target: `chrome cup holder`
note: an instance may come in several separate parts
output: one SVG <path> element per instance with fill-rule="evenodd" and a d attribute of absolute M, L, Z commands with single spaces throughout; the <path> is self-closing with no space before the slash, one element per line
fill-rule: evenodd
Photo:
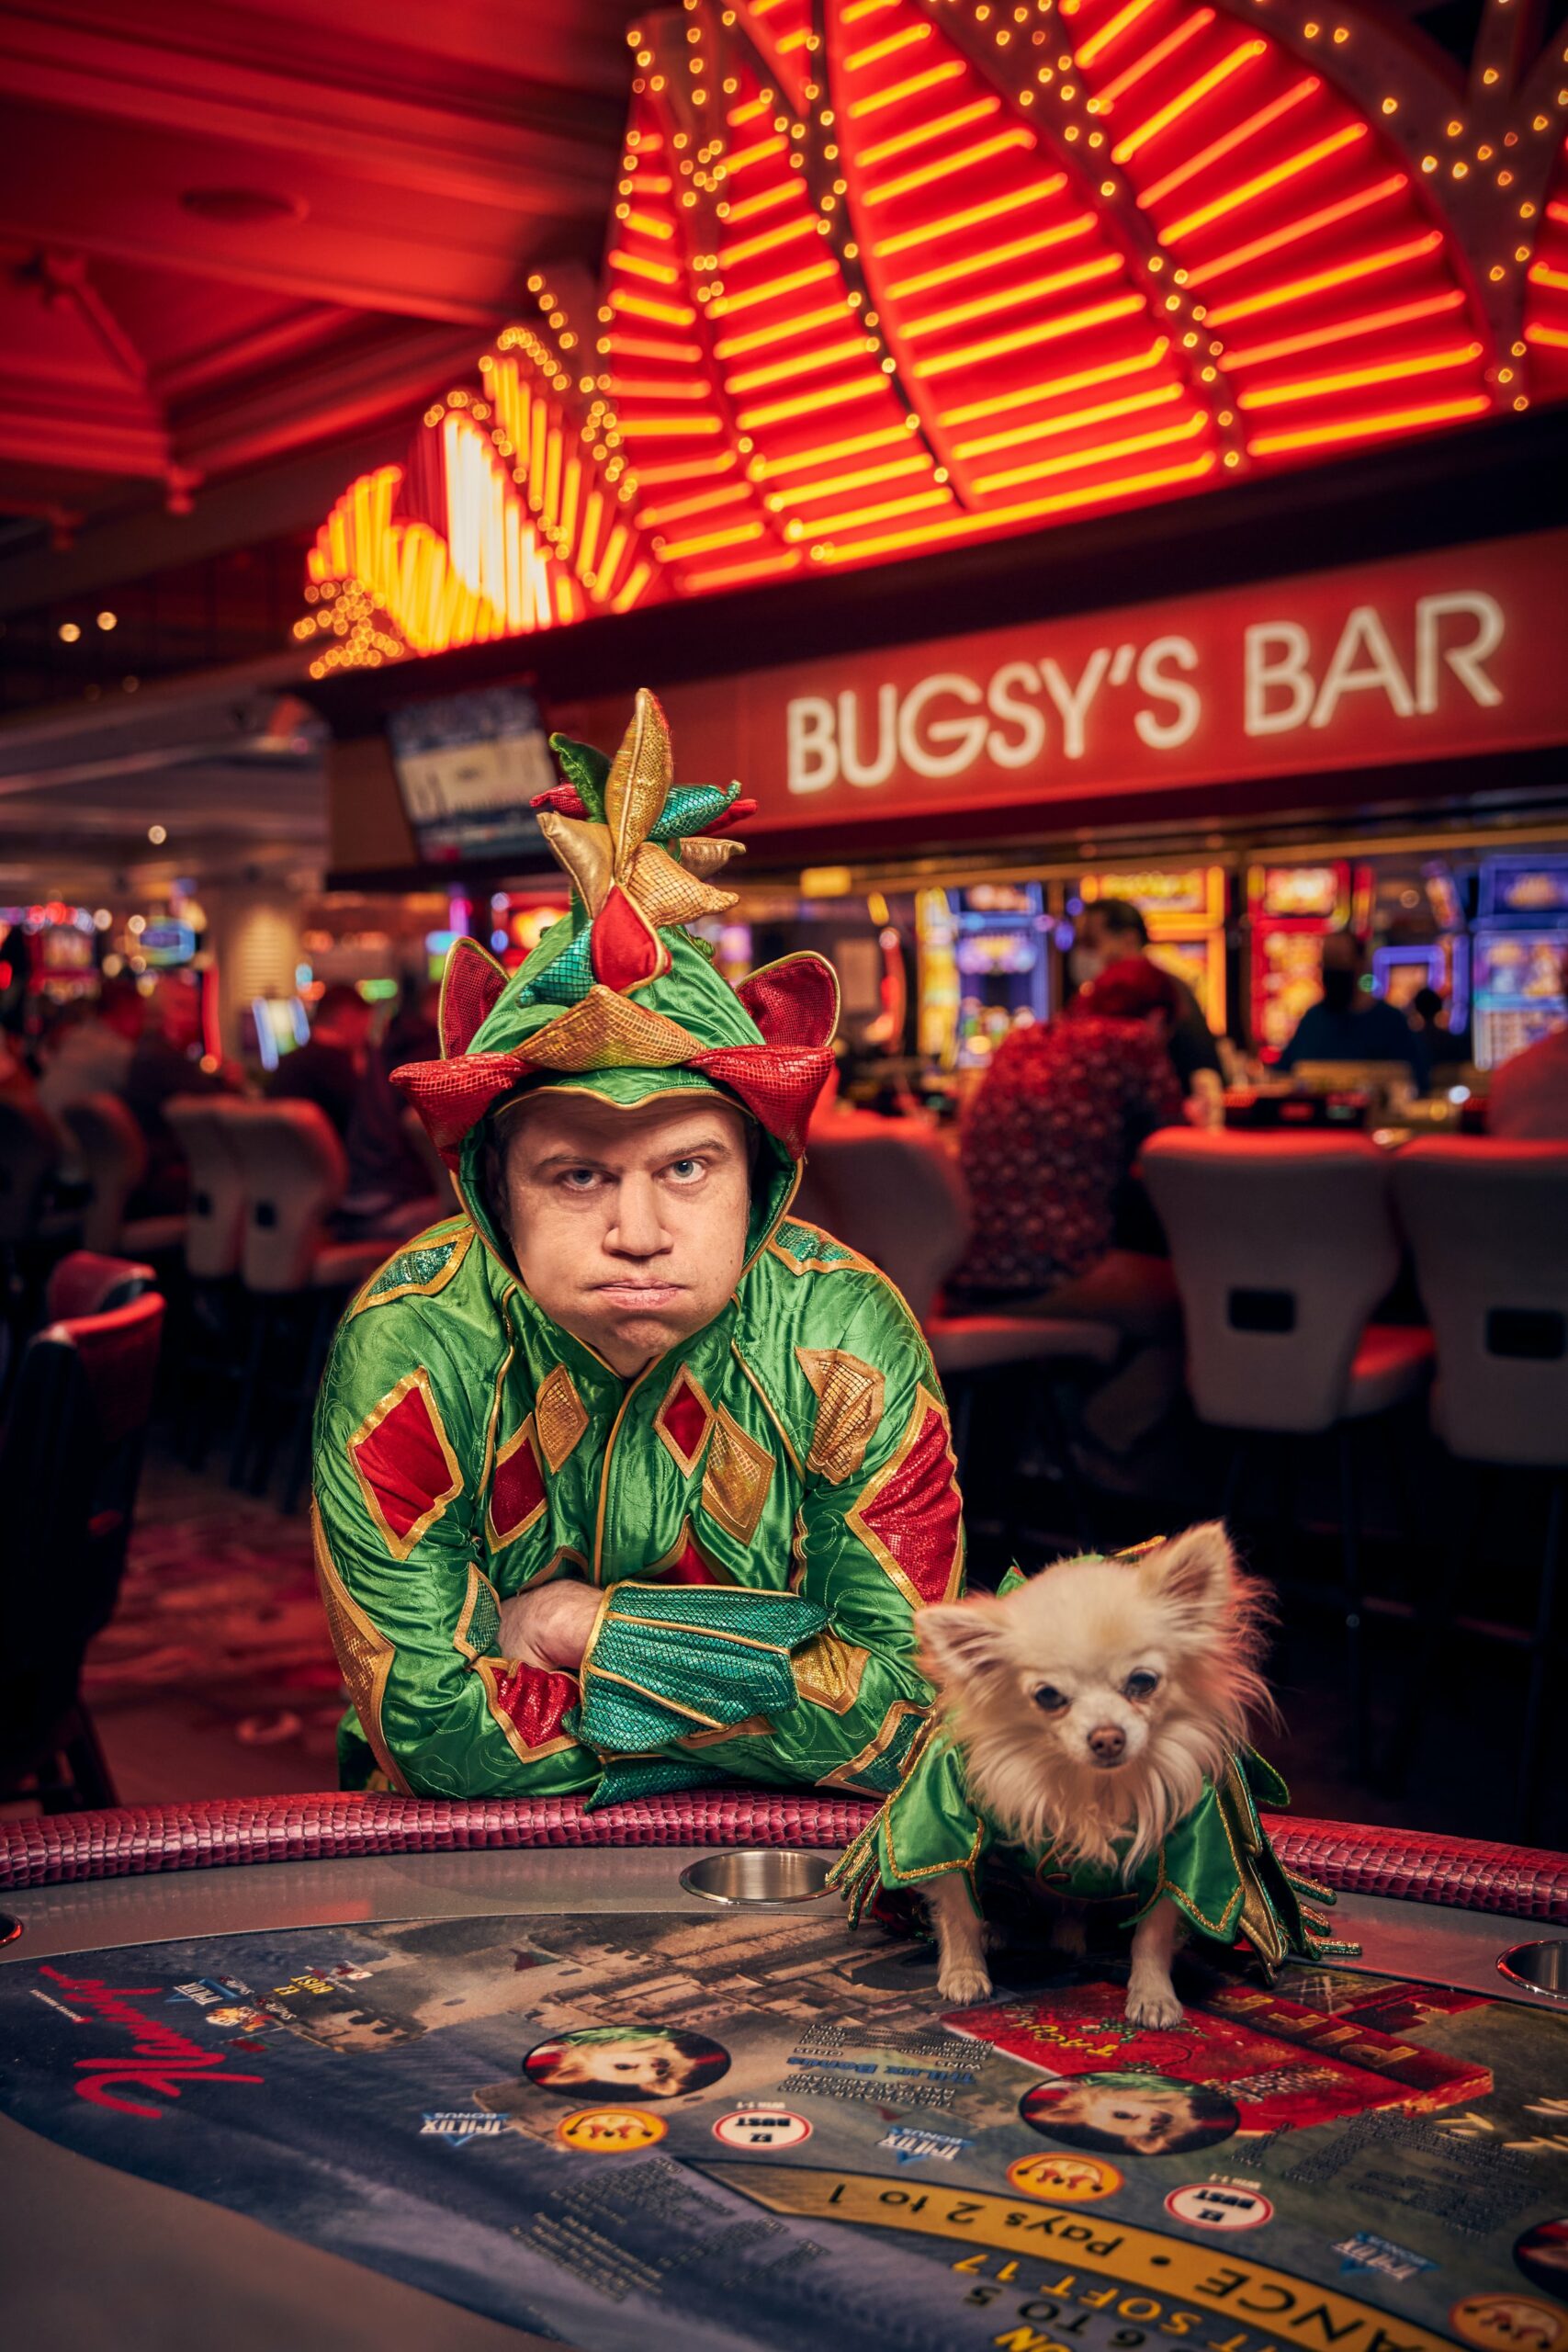
<path fill-rule="evenodd" d="M 1498 1956 L 1497 1970 L 1507 1981 L 1530 1992 L 1568 2002 L 1568 1939 L 1551 1939 L 1524 1942 L 1512 1947 Z"/>
<path fill-rule="evenodd" d="M 680 1884 L 689 1893 L 725 1906 L 772 1909 L 788 1908 L 819 1899 L 826 1893 L 829 1859 L 820 1854 L 801 1849 L 778 1848 L 771 1849 L 725 1849 L 705 1854 L 681 1872 Z"/>

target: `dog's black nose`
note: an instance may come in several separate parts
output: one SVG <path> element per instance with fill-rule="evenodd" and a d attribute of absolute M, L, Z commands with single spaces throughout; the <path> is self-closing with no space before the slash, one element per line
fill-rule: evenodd
<path fill-rule="evenodd" d="M 1091 1753 L 1098 1762 L 1110 1764 L 1119 1761 L 1123 1755 L 1126 1744 L 1124 1733 L 1115 1725 L 1106 1724 L 1094 1728 L 1088 1736 L 1088 1744 Z"/>

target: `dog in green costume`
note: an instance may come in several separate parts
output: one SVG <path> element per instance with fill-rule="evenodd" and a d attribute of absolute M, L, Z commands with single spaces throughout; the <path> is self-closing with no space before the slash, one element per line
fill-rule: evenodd
<path fill-rule="evenodd" d="M 931 1690 L 916 1660 L 915 1611 L 962 1590 L 963 1541 L 947 1415 L 928 1350 L 899 1295 L 867 1261 L 791 1213 L 811 1109 L 830 1068 L 837 981 L 819 957 L 792 956 L 732 989 L 685 926 L 735 903 L 716 879 L 732 852 L 739 786 L 675 786 L 662 713 L 646 692 L 615 759 L 557 737 L 563 783 L 540 801 L 540 824 L 572 885 L 570 910 L 511 976 L 470 941 L 452 949 L 441 995 L 442 1057 L 395 1073 L 453 1171 L 462 1209 L 400 1250 L 361 1290 L 340 1327 L 320 1395 L 314 1433 L 314 1521 L 319 1582 L 353 1705 L 339 1738 L 344 1781 L 429 1795 L 586 1793 L 596 1801 L 724 1777 L 887 1794 L 925 1724 Z M 738 1136 L 743 1183 L 705 1247 L 704 1206 L 732 1177 Z M 582 1233 L 578 1286 L 571 1247 L 540 1254 L 543 1230 Z M 670 1128 L 668 1165 L 638 1143 Z M 723 1283 L 699 1326 L 690 1326 L 719 1268 Z"/>
<path fill-rule="evenodd" d="M 856 1919 L 879 1890 L 916 1889 L 924 1896 L 939 1945 L 940 1991 L 959 2004 L 988 1994 L 980 1878 L 987 1864 L 1032 1888 L 1048 1903 L 1055 1943 L 1081 1953 L 1087 1919 L 1100 1905 L 1133 1930 L 1127 2018 L 1140 2027 L 1169 2028 L 1183 2015 L 1170 1979 L 1170 1959 L 1184 1934 L 1248 1950 L 1268 1974 L 1286 1957 L 1320 1958 L 1354 1948 L 1334 1943 L 1314 1904 L 1332 1904 L 1332 1894 L 1284 1870 L 1266 1836 L 1257 1804 L 1289 1802 L 1282 1782 L 1246 1742 L 1248 1716 L 1273 1712 L 1258 1670 L 1262 1610 L 1255 1589 L 1239 1575 L 1224 1528 L 1211 1523 L 1119 1555 L 1063 1561 L 1030 1580 L 1011 1571 L 998 1594 L 926 1611 L 921 1618 L 921 1656 L 942 1695 L 942 1709 L 911 1754 L 899 1785 L 833 1871 Z"/>

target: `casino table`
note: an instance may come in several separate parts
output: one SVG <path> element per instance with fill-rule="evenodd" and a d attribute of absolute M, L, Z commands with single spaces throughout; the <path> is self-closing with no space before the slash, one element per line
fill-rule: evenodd
<path fill-rule="evenodd" d="M 587 1815 L 577 1801 L 458 1804 L 340 1795 L 53 1817 L 0 1826 L 0 2329 L 18 2352 L 402 2352 L 565 2344 L 583 2352 L 1153 2352 L 1185 2341 L 1194 2352 L 1568 2352 L 1568 2001 L 1500 1972 L 1501 1953 L 1558 1939 L 1568 1918 L 1568 1857 L 1318 1821 L 1270 1823 L 1283 1857 L 1336 1890 L 1356 1960 L 1259 1976 L 1183 1955 L 1181 2025 L 1152 2034 L 1123 2020 L 1124 1942 L 1067 1962 L 1016 1920 L 992 1954 L 993 1996 L 961 2011 L 942 2001 L 930 1946 L 870 1923 L 849 1932 L 838 1899 L 807 1891 L 868 1811 L 853 1799 L 727 1789 L 654 1798 Z M 682 1883 L 692 1871 L 768 1896 L 721 1903 Z"/>

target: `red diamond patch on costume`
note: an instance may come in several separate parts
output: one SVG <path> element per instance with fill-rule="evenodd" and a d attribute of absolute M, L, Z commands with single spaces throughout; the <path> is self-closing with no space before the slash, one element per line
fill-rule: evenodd
<path fill-rule="evenodd" d="M 372 1519 L 395 1558 L 405 1560 L 462 1488 L 462 1474 L 445 1429 L 426 1370 L 421 1367 L 407 1374 L 373 1408 L 348 1441 L 348 1454 Z"/>
<path fill-rule="evenodd" d="M 690 1476 L 695 1470 L 713 1415 L 704 1392 L 683 1366 L 678 1373 L 652 1424 L 684 1474 Z"/>
<path fill-rule="evenodd" d="M 847 1522 L 916 1605 L 942 1603 L 954 1596 L 962 1564 L 962 1525 L 954 1461 L 946 1418 L 934 1397 L 919 1388 L 901 1448 L 871 1482 Z"/>
<path fill-rule="evenodd" d="M 530 1414 L 513 1436 L 498 1448 L 491 1480 L 487 1518 L 487 1531 L 491 1550 L 500 1549 L 525 1533 L 546 1509 L 547 1492 L 536 1449 L 534 1417 Z"/>
<path fill-rule="evenodd" d="M 645 1573 L 671 1585 L 706 1585 L 733 1580 L 719 1574 L 705 1556 L 693 1537 L 689 1519 L 682 1521 L 679 1538 L 670 1553 L 651 1565 Z"/>
<path fill-rule="evenodd" d="M 536 1750 L 559 1736 L 562 1718 L 579 1696 L 577 1681 L 572 1676 L 514 1664 L 490 1679 L 492 1712 L 507 1720 L 526 1750 Z"/>

